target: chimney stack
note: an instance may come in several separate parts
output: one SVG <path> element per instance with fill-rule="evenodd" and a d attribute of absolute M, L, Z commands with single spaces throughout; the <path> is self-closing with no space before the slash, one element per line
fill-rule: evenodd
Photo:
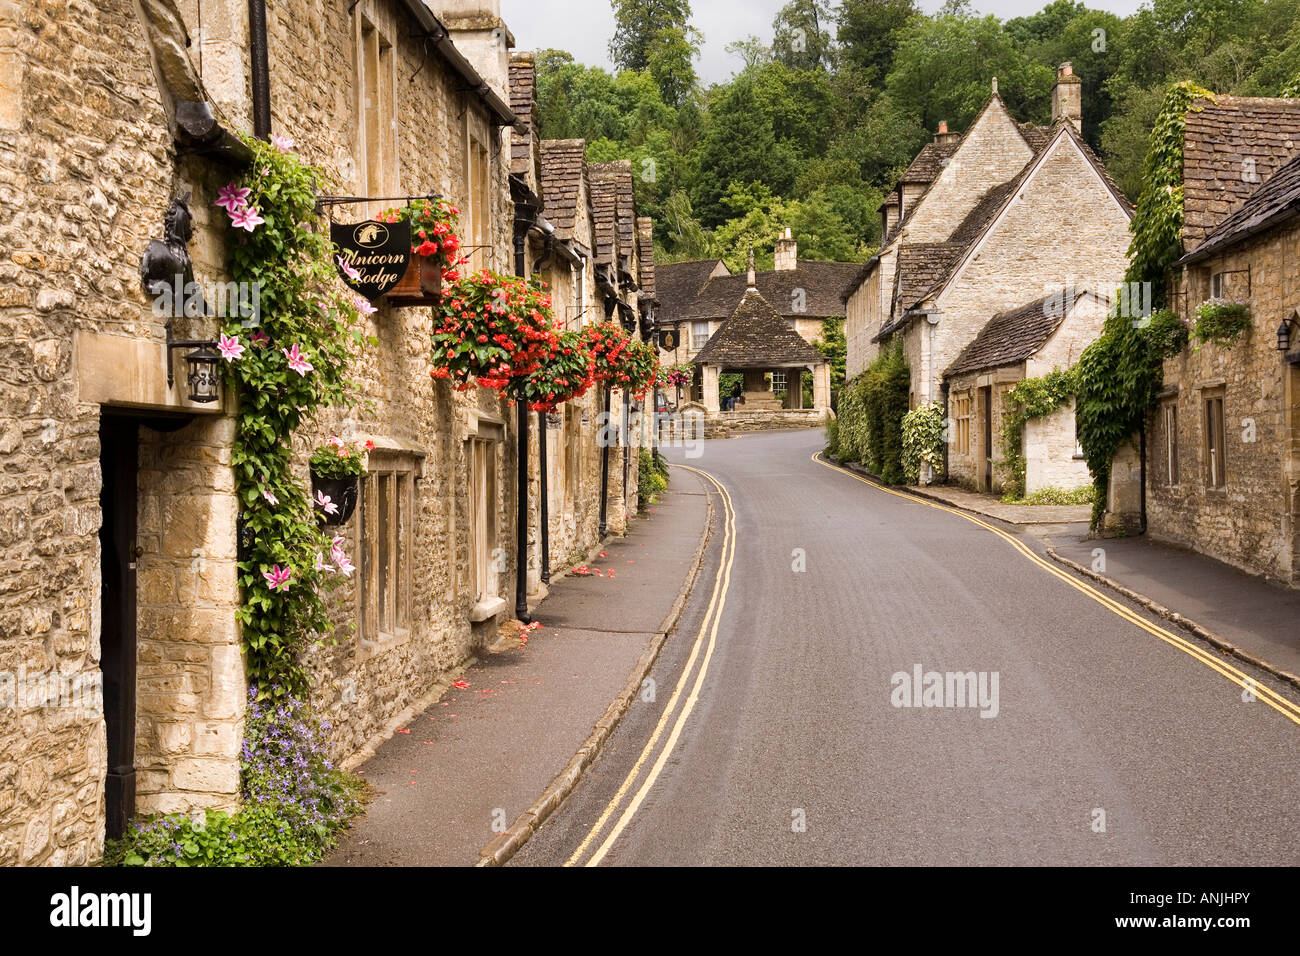
<path fill-rule="evenodd" d="M 749 246 L 747 268 L 747 286 L 749 291 L 756 291 L 756 281 L 755 260 L 752 242 Z"/>
<path fill-rule="evenodd" d="M 500 0 L 439 0 L 436 13 L 448 30 L 451 39 L 459 51 L 487 83 L 504 101 L 509 102 L 509 51 L 515 44 L 515 38 L 500 16 Z"/>
<path fill-rule="evenodd" d="M 1081 132 L 1082 102 L 1082 80 L 1073 73 L 1071 62 L 1065 62 L 1059 66 L 1056 82 L 1052 90 L 1052 120 L 1054 124 L 1063 119 L 1069 120 L 1074 126 L 1077 132 Z"/>
<path fill-rule="evenodd" d="M 792 238 L 791 229 L 786 227 L 782 236 L 775 242 L 775 269 L 779 271 L 791 271 L 797 269 L 797 256 L 798 250 L 797 241 Z"/>
<path fill-rule="evenodd" d="M 947 145 L 945 144 L 954 143 L 960 140 L 962 134 L 955 132 L 950 132 L 946 120 L 939 122 L 937 131 L 934 137 L 934 144 Z"/>

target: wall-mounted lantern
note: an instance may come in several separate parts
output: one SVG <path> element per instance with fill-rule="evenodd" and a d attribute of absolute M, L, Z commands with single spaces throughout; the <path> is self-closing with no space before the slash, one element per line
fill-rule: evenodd
<path fill-rule="evenodd" d="M 1277 349 L 1282 352 L 1289 352 L 1291 345 L 1291 317 L 1287 317 L 1283 319 L 1276 332 L 1277 338 Z"/>
<path fill-rule="evenodd" d="M 173 338 L 172 326 L 169 321 L 166 325 L 167 376 L 169 389 L 174 386 L 174 378 L 172 352 L 176 349 L 194 349 L 184 356 L 187 368 L 186 380 L 189 401 L 204 404 L 219 401 L 221 394 L 221 375 L 219 369 L 221 357 L 216 348 L 217 342 L 209 340 L 177 340 Z"/>

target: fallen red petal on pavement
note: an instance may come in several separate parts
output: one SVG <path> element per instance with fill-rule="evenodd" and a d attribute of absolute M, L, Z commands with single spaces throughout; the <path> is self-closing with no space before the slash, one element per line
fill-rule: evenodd
<path fill-rule="evenodd" d="M 453 682 L 451 686 L 462 689 L 470 686 L 470 682 L 460 679 Z"/>
<path fill-rule="evenodd" d="M 397 731 L 398 733 L 409 734 L 411 730 L 407 729 L 398 729 Z"/>

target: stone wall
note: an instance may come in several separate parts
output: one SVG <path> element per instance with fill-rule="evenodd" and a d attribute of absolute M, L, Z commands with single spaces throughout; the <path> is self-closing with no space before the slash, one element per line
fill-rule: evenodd
<path fill-rule="evenodd" d="M 954 402 L 961 397 L 970 397 L 969 445 L 965 449 L 958 447 L 956 435 L 951 432 L 952 440 L 948 447 L 947 481 L 972 490 L 987 492 L 1001 492 L 1006 473 L 1002 465 L 1005 458 L 1001 448 L 1001 430 L 1006 407 L 1006 395 L 1023 377 L 1023 364 L 982 372 L 973 372 L 955 376 L 949 381 L 948 408 L 951 417 Z M 991 389 L 991 421 L 986 423 L 982 394 L 984 388 Z M 991 485 L 986 482 L 985 448 L 991 446 L 993 465 Z M 991 436 L 991 445 L 986 445 L 986 436 Z"/>
<path fill-rule="evenodd" d="M 1009 180 L 1018 174 L 1033 154 L 1001 100 L 995 97 L 977 117 L 965 134 L 959 147 L 935 178 L 904 226 L 904 242 L 919 243 L 945 242 L 986 191 Z"/>
<path fill-rule="evenodd" d="M 1230 348 L 1211 343 L 1190 347 L 1164 364 L 1165 394 L 1150 418 L 1148 432 L 1147 528 L 1152 537 L 1196 549 L 1242 569 L 1293 584 L 1300 584 L 1300 409 L 1300 368 L 1286 365 L 1276 346 L 1276 327 L 1300 305 L 1300 225 L 1292 224 L 1264 233 L 1186 271 L 1175 300 L 1182 318 L 1191 324 L 1196 307 L 1208 297 L 1211 274 L 1225 272 L 1226 293 L 1251 305 L 1251 328 Z M 1222 390 L 1224 414 L 1225 485 L 1221 488 L 1209 487 L 1205 414 L 1206 390 Z M 1172 484 L 1169 475 L 1169 436 L 1164 423 L 1164 405 L 1177 408 L 1175 453 L 1178 474 Z"/>
<path fill-rule="evenodd" d="M 934 336 L 934 363 L 940 375 L 950 365 L 996 312 L 1019 306 L 1071 284 L 1076 288 L 1109 289 L 1117 287 L 1127 267 L 1128 217 L 1071 139 L 1061 136 L 1035 172 L 1021 185 L 1018 197 L 992 225 L 936 302 L 942 314 Z M 922 395 L 923 385 L 913 365 L 914 391 Z"/>

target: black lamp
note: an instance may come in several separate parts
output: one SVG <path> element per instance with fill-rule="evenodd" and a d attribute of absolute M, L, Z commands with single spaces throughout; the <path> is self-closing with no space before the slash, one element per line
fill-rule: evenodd
<path fill-rule="evenodd" d="M 221 377 L 218 367 L 222 358 L 215 348 L 217 343 L 211 340 L 177 340 L 173 338 L 172 324 L 168 322 L 165 327 L 166 335 L 168 384 L 169 388 L 174 386 L 172 351 L 179 348 L 195 349 L 185 356 L 187 367 L 186 381 L 189 389 L 188 397 L 191 402 L 206 404 L 219 401 L 221 393 Z"/>
<path fill-rule="evenodd" d="M 1291 344 L 1291 326 L 1292 318 L 1288 317 L 1283 319 L 1276 332 L 1277 338 L 1277 350 L 1284 352 L 1289 352 Z"/>

